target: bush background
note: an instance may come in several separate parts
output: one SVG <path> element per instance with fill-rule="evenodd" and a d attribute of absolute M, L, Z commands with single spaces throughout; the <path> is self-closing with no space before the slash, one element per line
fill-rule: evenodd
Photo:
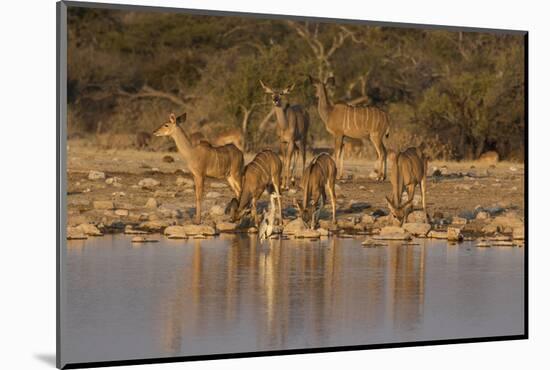
<path fill-rule="evenodd" d="M 224 17 L 77 8 L 69 8 L 68 86 L 69 137 L 85 136 L 101 142 L 107 136 L 111 145 L 127 145 L 123 138 L 141 131 L 150 132 L 165 120 L 169 112 L 188 112 L 190 131 L 203 131 L 208 138 L 229 129 L 244 129 L 249 150 L 275 144 L 274 124 L 261 124 L 271 109 L 271 102 L 259 86 L 259 79 L 274 87 L 297 84 L 289 100 L 303 105 L 310 111 L 312 135 L 316 146 L 331 144 L 330 138 L 318 116 L 312 87 L 307 80 L 307 74 L 322 78 L 335 75 L 337 85 L 330 92 L 333 100 L 381 107 L 390 113 L 392 125 L 388 146 L 397 149 L 423 144 L 433 159 L 472 159 L 489 150 L 496 150 L 503 159 L 523 160 L 525 127 L 524 100 L 524 48 L 522 35 L 413 29 L 331 23 L 299 22 L 241 17 Z"/>

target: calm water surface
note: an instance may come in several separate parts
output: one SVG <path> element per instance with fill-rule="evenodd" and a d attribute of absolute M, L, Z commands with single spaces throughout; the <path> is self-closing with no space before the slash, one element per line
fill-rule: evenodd
<path fill-rule="evenodd" d="M 361 239 L 331 239 L 317 242 L 273 241 L 262 244 L 245 236 L 225 236 L 209 240 L 169 241 L 161 237 L 161 243 L 132 244 L 129 237 L 118 235 L 67 243 L 62 324 L 63 341 L 62 357 L 68 362 L 108 361 L 125 359 L 271 350 L 489 336 L 515 335 L 523 333 L 524 309 L 524 248 L 477 248 L 468 243 L 452 246 L 442 242 L 420 240 L 420 246 L 402 246 L 399 242 L 387 247 L 365 248 L 360 245 Z"/>

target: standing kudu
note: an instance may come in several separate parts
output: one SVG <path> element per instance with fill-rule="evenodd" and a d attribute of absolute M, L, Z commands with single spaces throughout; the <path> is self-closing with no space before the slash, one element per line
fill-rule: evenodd
<path fill-rule="evenodd" d="M 195 223 L 200 224 L 201 220 L 201 204 L 205 177 L 211 177 L 220 179 L 225 178 L 237 197 L 240 195 L 241 187 L 241 179 L 244 160 L 243 153 L 232 144 L 230 144 L 218 147 L 214 147 L 205 141 L 200 141 L 194 144 L 181 126 L 186 120 L 186 112 L 184 114 L 176 118 L 175 114 L 170 114 L 169 121 L 161 125 L 158 129 L 154 131 L 154 136 L 169 136 L 173 138 L 175 142 L 179 152 L 185 161 L 194 178 L 196 206 Z"/>
<path fill-rule="evenodd" d="M 310 228 L 314 229 L 319 215 L 326 202 L 326 194 L 325 187 L 327 187 L 330 197 L 332 209 L 332 224 L 336 223 L 336 204 L 335 185 L 337 173 L 336 164 L 330 155 L 326 153 L 321 153 L 313 159 L 308 167 L 304 171 L 301 183 L 303 194 L 303 198 L 301 203 L 297 202 L 294 204 L 297 206 L 300 217 L 305 220 L 311 218 Z M 320 200 L 322 201 L 318 210 L 316 208 Z"/>
<path fill-rule="evenodd" d="M 296 165 L 296 151 L 300 152 L 302 159 L 302 170 L 305 169 L 307 139 L 309 126 L 309 114 L 302 106 L 298 105 L 282 104 L 282 97 L 289 94 L 294 87 L 294 84 L 282 90 L 277 90 L 265 85 L 260 79 L 260 83 L 266 94 L 271 94 L 272 100 L 277 121 L 278 133 L 280 144 L 281 154 L 283 158 L 283 169 L 282 188 L 288 188 L 290 180 L 294 181 L 294 173 Z M 294 162 L 291 170 L 291 163 L 294 157 Z"/>
<path fill-rule="evenodd" d="M 378 179 L 383 181 L 386 177 L 386 150 L 383 142 L 383 138 L 389 135 L 390 120 L 388 114 L 376 107 L 356 107 L 348 105 L 344 103 L 333 103 L 329 100 L 326 89 L 327 83 L 334 84 L 334 77 L 328 78 L 324 83 L 316 78 L 309 76 L 310 82 L 315 86 L 316 92 L 315 94 L 318 99 L 318 108 L 319 114 L 325 125 L 327 130 L 335 139 L 335 159 L 339 164 L 339 176 L 343 177 L 343 160 L 342 149 L 344 137 L 364 140 L 370 139 L 376 149 L 378 158 Z"/>
<path fill-rule="evenodd" d="M 247 212 L 249 207 L 254 219 L 255 226 L 258 227 L 259 223 L 256 207 L 257 201 L 266 189 L 270 195 L 274 192 L 277 199 L 280 221 L 282 224 L 282 211 L 280 195 L 282 164 L 280 159 L 272 150 L 263 150 L 257 154 L 253 160 L 245 166 L 244 173 L 242 177 L 241 192 L 238 200 L 233 198 L 225 211 L 231 215 L 231 220 L 234 222 L 241 218 Z M 271 206 L 274 210 L 274 204 L 273 197 L 271 197 Z"/>
<path fill-rule="evenodd" d="M 392 198 L 386 197 L 388 205 L 393 216 L 398 219 L 401 225 L 405 222 L 413 207 L 413 202 L 416 185 L 420 186 L 422 198 L 422 204 L 427 222 L 426 204 L 425 195 L 426 191 L 428 160 L 418 148 L 409 148 L 404 151 L 399 153 L 390 152 L 389 157 L 392 167 L 390 178 L 392 189 Z M 402 205 L 402 191 L 406 188 L 408 200 Z"/>

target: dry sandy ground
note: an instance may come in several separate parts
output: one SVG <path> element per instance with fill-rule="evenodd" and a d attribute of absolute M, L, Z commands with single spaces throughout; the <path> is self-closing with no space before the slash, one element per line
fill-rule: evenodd
<path fill-rule="evenodd" d="M 72 226 L 87 222 L 104 225 L 138 224 L 148 220 L 167 220 L 171 223 L 181 224 L 190 223 L 194 208 L 194 194 L 192 186 L 177 183 L 177 177 L 190 178 L 185 165 L 177 153 L 166 153 L 130 150 L 106 150 L 80 146 L 70 141 L 68 148 L 68 224 Z M 471 216 L 476 207 L 490 208 L 498 207 L 514 212 L 523 220 L 524 206 L 524 167 L 523 163 L 500 162 L 495 165 L 473 162 L 436 162 L 429 163 L 429 175 L 436 168 L 442 169 L 445 176 L 428 178 L 427 202 L 429 215 L 450 220 L 454 216 Z M 360 159 L 351 159 L 346 161 L 345 181 L 338 181 L 337 193 L 338 203 L 338 218 L 343 220 L 380 210 L 388 211 L 384 196 L 392 193 L 389 181 L 377 182 L 367 177 L 374 167 L 374 162 Z M 210 209 L 216 205 L 224 208 L 233 195 L 224 180 L 207 179 L 203 208 L 203 219 L 207 222 L 224 219 L 224 216 L 210 216 Z M 300 198 L 301 191 L 296 188 L 283 194 L 283 208 L 288 219 L 293 217 L 292 201 L 294 197 Z M 160 181 L 160 185 L 146 188 L 137 185 L 141 179 L 150 178 Z M 93 201 L 112 201 L 115 209 L 96 209 Z M 88 177 L 91 170 L 100 171 L 106 174 L 105 179 L 91 180 Z M 149 198 L 155 198 L 157 206 L 145 207 Z M 168 155 L 176 160 L 172 163 L 165 163 L 162 158 Z M 472 220 L 471 224 L 481 227 L 488 222 Z M 246 155 L 245 162 L 250 161 L 254 155 Z M 268 202 L 268 196 L 263 194 L 264 205 Z M 324 212 L 323 216 L 328 216 L 329 212 Z M 324 210 L 329 211 L 329 205 Z"/>

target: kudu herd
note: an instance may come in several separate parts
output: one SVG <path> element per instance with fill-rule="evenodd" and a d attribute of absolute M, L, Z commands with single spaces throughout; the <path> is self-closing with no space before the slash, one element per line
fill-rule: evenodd
<path fill-rule="evenodd" d="M 334 157 L 325 152 L 315 156 L 306 168 L 307 142 L 310 118 L 306 109 L 299 105 L 291 105 L 287 102 L 283 103 L 283 97 L 290 94 L 295 85 L 291 85 L 283 89 L 275 89 L 259 81 L 265 93 L 270 95 L 276 119 L 280 150 L 279 154 L 267 149 L 261 151 L 244 167 L 243 145 L 235 146 L 239 140 L 238 135 L 207 140 L 199 134 L 187 134 L 183 126 L 187 117 L 185 113 L 178 117 L 170 113 L 169 120 L 154 131 L 154 136 L 171 136 L 194 179 L 196 212 L 194 222 L 201 223 L 201 203 L 205 177 L 226 179 L 235 195 L 225 209 L 233 222 L 239 221 L 250 212 L 255 226 L 261 230 L 262 238 L 270 235 L 274 223 L 276 205 L 279 224 L 283 226 L 283 214 L 281 204 L 282 191 L 294 185 L 297 158 L 301 157 L 302 172 L 300 186 L 303 192 L 301 201 L 293 200 L 299 216 L 313 228 L 317 225 L 321 211 L 327 200 L 327 190 L 332 208 L 331 221 L 336 224 L 336 179 L 343 176 L 343 141 L 351 141 L 356 145 L 369 139 L 373 144 L 378 156 L 376 169 L 378 182 L 386 179 L 387 158 L 391 165 L 390 181 L 392 188 L 392 195 L 386 198 L 391 214 L 403 225 L 412 209 L 415 189 L 419 184 L 422 196 L 422 205 L 427 218 L 425 197 L 426 187 L 427 159 L 418 148 L 409 148 L 402 152 L 387 152 L 383 139 L 389 137 L 390 121 L 387 113 L 376 107 L 359 107 L 341 103 L 332 103 L 327 92 L 327 87 L 334 84 L 334 77 L 329 78 L 325 81 L 309 76 L 309 80 L 315 88 L 315 95 L 318 100 L 318 113 L 327 130 L 334 138 Z M 258 217 L 257 202 L 265 190 L 271 196 L 270 212 L 263 211 L 263 221 Z M 403 204 L 402 197 L 403 189 L 407 192 L 408 199 Z"/>

